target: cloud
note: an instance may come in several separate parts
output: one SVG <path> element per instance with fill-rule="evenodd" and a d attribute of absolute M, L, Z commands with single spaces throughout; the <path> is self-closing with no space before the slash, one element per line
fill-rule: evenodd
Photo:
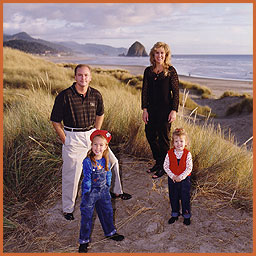
<path fill-rule="evenodd" d="M 40 3 L 34 4 L 25 3 L 21 4 L 4 3 L 3 7 L 3 23 L 4 33 L 12 34 L 24 31 L 35 37 L 53 41 L 76 41 L 82 43 L 92 42 L 108 44 L 114 46 L 120 46 L 127 47 L 136 40 L 143 42 L 148 50 L 157 41 L 166 41 L 178 46 L 193 40 L 195 38 L 201 38 L 197 42 L 193 42 L 193 47 L 201 48 L 200 43 L 213 45 L 209 40 L 215 40 L 217 37 L 219 44 L 226 39 L 239 41 L 239 35 L 244 37 L 243 42 L 247 41 L 250 48 L 252 40 L 253 8 L 252 4 L 239 4 L 195 3 L 191 4 L 177 3 L 112 3 L 50 3 L 44 4 Z"/>
<path fill-rule="evenodd" d="M 84 38 L 114 38 L 127 37 L 128 33 L 134 36 L 135 33 L 143 33 L 141 26 L 152 26 L 151 21 L 156 22 L 161 19 L 164 15 L 171 15 L 173 8 L 173 4 L 4 4 L 4 23 L 3 25 L 5 33 L 13 34 L 21 31 L 25 31 L 33 36 L 39 36 L 53 38 L 58 33 L 59 38 L 65 35 L 64 40 L 70 40 L 75 37 L 81 40 Z"/>
<path fill-rule="evenodd" d="M 110 26 L 112 27 L 124 25 L 134 25 L 149 21 L 155 18 L 161 14 L 166 15 L 173 7 L 169 4 L 164 5 L 150 4 L 102 4 L 98 3 L 96 4 L 4 4 L 4 22 L 8 21 L 10 17 L 11 17 L 17 13 L 21 13 L 25 17 L 30 17 L 31 19 L 35 19 L 39 17 L 43 17 L 49 20 L 59 19 L 68 20 L 72 22 L 80 22 L 84 20 L 88 23 L 93 25 Z"/>

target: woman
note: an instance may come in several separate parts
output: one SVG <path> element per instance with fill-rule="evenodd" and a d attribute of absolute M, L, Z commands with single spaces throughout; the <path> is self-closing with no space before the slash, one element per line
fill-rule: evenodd
<path fill-rule="evenodd" d="M 179 82 L 177 73 L 174 67 L 170 63 L 171 52 L 169 46 L 165 43 L 161 42 L 157 42 L 152 48 L 150 52 L 150 59 L 151 65 L 145 69 L 144 74 L 142 92 L 142 107 L 143 113 L 142 117 L 145 124 L 146 137 L 150 146 L 156 164 L 146 172 L 151 173 L 156 172 L 152 177 L 153 179 L 157 179 L 165 174 L 163 167 L 165 157 L 170 147 L 170 142 L 169 135 L 172 121 L 175 121 L 179 103 Z"/>

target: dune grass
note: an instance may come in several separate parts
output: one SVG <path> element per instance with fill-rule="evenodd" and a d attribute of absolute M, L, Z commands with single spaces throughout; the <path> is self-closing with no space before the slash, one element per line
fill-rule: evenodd
<path fill-rule="evenodd" d="M 239 114 L 241 114 L 245 112 L 250 113 L 254 112 L 253 111 L 253 98 L 245 98 L 239 103 L 234 104 L 229 107 L 226 112 L 226 115 Z"/>
<path fill-rule="evenodd" d="M 179 99 L 180 105 L 184 106 L 187 109 L 191 111 L 193 111 L 197 114 L 207 117 L 209 116 L 214 117 L 217 115 L 213 113 L 212 114 L 211 108 L 208 106 L 201 106 L 199 105 L 193 100 L 188 96 L 188 91 L 184 90 L 184 93 L 180 93 Z"/>
<path fill-rule="evenodd" d="M 138 76 L 132 75 L 128 72 L 128 71 L 120 69 L 114 70 L 103 70 L 99 68 L 93 70 L 97 73 L 104 74 L 105 74 L 113 76 L 120 81 L 125 84 L 133 87 L 137 89 L 141 89 L 142 87 L 143 76 L 141 75 L 136 75 Z"/>
<path fill-rule="evenodd" d="M 180 86 L 181 88 L 194 91 L 196 94 L 201 95 L 202 98 L 209 98 L 212 94 L 212 92 L 208 87 L 204 86 L 198 84 L 185 81 L 180 81 Z"/>
<path fill-rule="evenodd" d="M 242 101 L 238 103 L 236 103 L 230 106 L 226 111 L 226 115 L 239 114 L 240 114 L 244 112 L 251 113 L 253 112 L 253 97 L 249 94 L 246 93 L 242 94 L 236 92 L 230 91 L 225 91 L 220 97 L 220 99 L 227 97 L 237 97 L 242 99 Z"/>
<path fill-rule="evenodd" d="M 45 87 L 44 89 L 49 90 L 51 87 L 52 93 L 59 92 L 60 88 L 62 88 L 69 84 L 73 81 L 73 69 L 65 69 L 62 67 L 53 63 L 23 52 L 6 47 L 4 47 L 3 54 L 3 64 L 4 62 L 3 71 L 3 83 L 5 88 L 16 88 L 35 89 Z M 65 81 L 65 84 L 62 82 Z"/>
<path fill-rule="evenodd" d="M 3 178 L 4 188 L 4 231 L 5 235 L 13 231 L 19 222 L 29 217 L 29 210 L 41 203 L 48 197 L 55 193 L 57 188 L 61 183 L 61 144 L 53 129 L 49 119 L 55 96 L 58 91 L 65 88 L 72 83 L 71 77 L 73 73 L 72 68 L 47 62 L 23 53 L 18 57 L 23 59 L 17 61 L 17 65 L 8 55 L 15 55 L 20 53 L 14 50 L 4 49 L 4 120 L 3 124 L 4 130 L 3 160 L 4 164 Z M 220 196 L 226 199 L 226 202 L 251 210 L 252 206 L 252 153 L 234 144 L 233 138 L 225 138 L 223 131 L 208 124 L 198 126 L 194 120 L 183 116 L 180 109 L 178 118 L 171 128 L 184 127 L 188 132 L 190 139 L 190 149 L 192 153 L 194 165 L 193 174 L 193 182 L 198 191 L 214 197 Z M 113 137 L 112 144 L 117 150 L 146 158 L 151 158 L 151 153 L 144 132 L 144 125 L 141 119 L 140 98 L 140 91 L 131 86 L 127 86 L 112 75 L 101 74 L 96 71 L 93 75 L 92 85 L 101 91 L 105 105 L 105 116 L 103 128 L 111 131 Z M 12 82 L 13 69 L 18 74 L 22 73 L 23 67 L 27 67 L 23 86 L 18 86 L 17 77 Z M 52 75 L 48 79 L 37 82 L 37 78 L 46 73 Z M 33 68 L 29 68 L 31 64 Z"/>
<path fill-rule="evenodd" d="M 227 91 L 223 93 L 220 97 L 220 98 L 231 97 L 236 97 L 247 98 L 251 98 L 251 95 L 246 93 L 241 94 L 233 91 Z"/>

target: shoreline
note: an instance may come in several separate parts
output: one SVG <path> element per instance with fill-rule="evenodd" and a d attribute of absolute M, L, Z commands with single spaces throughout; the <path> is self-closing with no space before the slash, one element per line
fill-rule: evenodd
<path fill-rule="evenodd" d="M 222 95 L 223 93 L 227 91 L 231 91 L 236 92 L 242 94 L 247 93 L 253 96 L 253 82 L 251 81 L 236 80 L 232 80 L 213 78 L 208 78 L 196 77 L 179 75 L 180 80 L 189 82 L 199 84 L 202 86 L 205 86 L 212 90 L 213 94 L 218 97 Z"/>
<path fill-rule="evenodd" d="M 199 85 L 208 87 L 212 92 L 214 96 L 219 97 L 225 92 L 227 91 L 231 91 L 236 92 L 241 94 L 246 93 L 251 94 L 249 95 L 253 96 L 253 81 L 237 80 L 223 79 L 219 78 L 197 77 L 192 76 L 180 75 L 178 74 L 180 80 L 187 82 L 199 84 Z M 91 64 L 90 66 L 94 68 L 111 69 L 121 69 L 126 70 L 132 74 L 133 75 L 143 75 L 144 71 L 146 67 L 145 66 L 129 65 L 121 65 Z"/>
<path fill-rule="evenodd" d="M 226 91 L 231 91 L 242 94 L 247 93 L 253 96 L 253 81 L 240 80 L 230 79 L 215 78 L 180 75 L 178 74 L 180 80 L 187 82 L 199 84 L 199 85 L 208 87 L 212 92 L 214 96 L 219 97 Z M 126 70 L 133 75 L 143 75 L 146 66 L 139 65 L 135 65 L 99 64 L 89 64 L 92 68 L 113 69 L 119 69 Z M 68 56 L 58 57 L 48 56 L 42 57 L 41 55 L 40 58 L 44 59 L 51 62 L 58 63 L 77 63 L 79 60 L 83 62 L 87 60 L 93 59 L 93 57 L 83 56 L 79 57 L 75 56 Z"/>

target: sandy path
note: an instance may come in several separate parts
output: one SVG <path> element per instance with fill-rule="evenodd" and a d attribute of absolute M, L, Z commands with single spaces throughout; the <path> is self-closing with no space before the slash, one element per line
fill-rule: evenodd
<path fill-rule="evenodd" d="M 93 227 L 89 252 L 96 253 L 210 253 L 251 253 L 253 247 L 252 234 L 252 225 L 253 221 L 252 214 L 241 210 L 232 208 L 228 202 L 224 202 L 217 198 L 206 198 L 193 190 L 191 204 L 192 211 L 191 226 L 184 226 L 182 217 L 172 225 L 167 223 L 171 213 L 167 189 L 167 175 L 156 181 L 152 180 L 151 175 L 146 173 L 150 161 L 122 155 L 119 156 L 124 190 L 133 195 L 132 199 L 125 201 L 118 199 L 113 202 L 115 224 L 119 233 L 125 235 L 125 241 L 119 242 L 104 239 L 103 232 L 98 217 L 95 216 Z M 51 204 L 44 204 L 44 209 L 39 209 L 30 216 L 36 216 L 25 223 L 23 228 L 24 232 L 19 239 L 10 239 L 5 244 L 4 252 L 48 252 L 75 253 L 78 249 L 78 241 L 80 225 L 80 196 L 78 197 L 74 215 L 76 220 L 66 221 L 62 215 L 61 204 L 61 187 L 58 188 L 57 195 L 52 200 Z"/>

